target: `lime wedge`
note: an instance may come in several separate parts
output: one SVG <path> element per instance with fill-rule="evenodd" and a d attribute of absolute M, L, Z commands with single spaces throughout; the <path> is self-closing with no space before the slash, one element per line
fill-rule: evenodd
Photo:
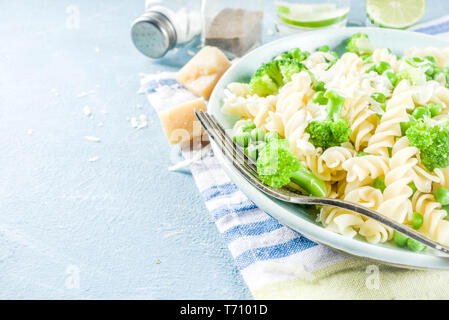
<path fill-rule="evenodd" d="M 415 24 L 421 20 L 425 13 L 426 9 L 426 0 L 366 0 L 366 11 L 369 18 L 373 23 L 381 27 L 401 29 L 407 28 Z"/>
<path fill-rule="evenodd" d="M 335 4 L 319 4 L 313 5 L 297 4 L 278 1 L 276 4 L 276 9 L 280 20 L 287 24 L 297 26 L 308 28 L 312 28 L 325 27 L 340 22 L 346 18 L 349 11 L 349 7 L 338 8 Z"/>

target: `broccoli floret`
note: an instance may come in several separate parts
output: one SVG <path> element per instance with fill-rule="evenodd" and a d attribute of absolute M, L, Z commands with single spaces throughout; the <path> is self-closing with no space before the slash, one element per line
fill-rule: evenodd
<path fill-rule="evenodd" d="M 419 68 L 411 67 L 400 71 L 396 74 L 399 82 L 405 79 L 409 81 L 411 85 L 418 85 L 423 84 L 426 80 L 426 78 L 422 71 Z"/>
<path fill-rule="evenodd" d="M 284 139 L 273 138 L 265 140 L 265 145 L 258 152 L 258 157 L 256 162 L 258 174 L 263 183 L 276 188 L 280 188 L 292 182 L 296 186 L 304 193 L 319 197 L 324 197 L 327 193 L 326 186 L 324 182 L 309 171 L 300 163 L 290 150 L 288 141 Z"/>
<path fill-rule="evenodd" d="M 348 40 L 346 44 L 346 51 L 356 53 L 357 55 L 365 57 L 371 55 L 376 48 L 370 41 L 368 35 L 363 33 L 354 33 Z"/>
<path fill-rule="evenodd" d="M 409 128 L 406 131 L 406 135 L 409 139 L 410 145 L 414 146 L 420 150 L 420 157 L 422 162 L 425 167 L 432 171 L 436 168 L 445 168 L 449 166 L 449 122 L 445 122 L 433 125 L 432 124 L 430 118 L 424 118 L 411 123 Z"/>
<path fill-rule="evenodd" d="M 290 81 L 292 75 L 306 69 L 304 65 L 297 61 L 292 59 L 280 59 L 278 60 L 274 60 L 263 65 L 258 69 L 252 77 L 249 84 L 251 92 L 260 96 L 266 96 L 277 93 L 279 88 L 283 86 L 286 82 Z"/>
<path fill-rule="evenodd" d="M 278 60 L 278 64 L 279 70 L 283 78 L 283 84 L 284 84 L 290 81 L 292 75 L 300 72 L 305 68 L 304 65 L 299 62 L 295 60 L 289 59 L 281 59 L 283 60 Z"/>
<path fill-rule="evenodd" d="M 300 169 L 301 164 L 298 159 L 291 153 L 288 141 L 284 139 L 273 139 L 266 143 L 260 152 L 257 161 L 257 169 L 259 176 L 265 184 L 278 188 L 288 184 L 293 173 Z"/>
<path fill-rule="evenodd" d="M 292 49 L 281 54 L 278 58 L 283 59 L 291 59 L 301 62 L 305 60 L 309 57 L 310 53 L 306 51 L 301 51 L 301 49 L 297 48 L 293 49 Z"/>
<path fill-rule="evenodd" d="M 324 150 L 333 146 L 338 146 L 347 141 L 348 141 L 351 130 L 348 126 L 348 122 L 341 118 L 340 113 L 345 101 L 345 99 L 332 90 L 327 90 L 323 97 L 328 98 L 327 107 L 328 115 L 326 120 L 322 121 L 311 121 L 306 128 L 305 131 L 310 135 L 309 140 L 316 148 L 320 147 Z"/>
<path fill-rule="evenodd" d="M 267 96 L 274 93 L 278 92 L 279 84 L 269 75 L 279 73 L 279 69 L 278 68 L 277 63 L 270 62 L 270 63 L 265 64 L 257 70 L 253 76 L 252 76 L 249 84 L 251 92 L 256 94 L 260 96 Z"/>

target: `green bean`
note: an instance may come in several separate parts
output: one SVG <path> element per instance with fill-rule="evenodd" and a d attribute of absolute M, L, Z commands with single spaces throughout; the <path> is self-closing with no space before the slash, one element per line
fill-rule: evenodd
<path fill-rule="evenodd" d="M 265 138 L 265 131 L 261 128 L 256 128 L 252 129 L 250 134 L 253 141 L 263 141 Z"/>
<path fill-rule="evenodd" d="M 417 230 L 422 226 L 423 222 L 423 217 L 420 213 L 416 212 L 413 212 L 412 219 L 412 227 Z"/>
<path fill-rule="evenodd" d="M 257 160 L 259 150 L 259 146 L 256 144 L 251 144 L 244 150 L 247 155 L 254 160 Z"/>
<path fill-rule="evenodd" d="M 250 139 L 250 133 L 248 132 L 243 132 L 233 137 L 234 141 L 238 144 L 243 147 L 247 147 L 249 143 Z"/>
<path fill-rule="evenodd" d="M 393 236 L 393 241 L 400 247 L 405 247 L 407 244 L 408 237 L 407 237 L 403 234 L 396 231 L 394 231 Z"/>
<path fill-rule="evenodd" d="M 291 178 L 291 181 L 298 185 L 301 188 L 310 195 L 318 197 L 324 197 L 327 195 L 327 191 L 326 186 L 324 182 L 309 171 L 303 166 L 301 165 L 300 169 L 293 174 Z"/>
<path fill-rule="evenodd" d="M 425 245 L 410 238 L 408 238 L 407 241 L 407 246 L 409 249 L 410 250 L 414 252 L 418 252 L 423 251 L 426 247 Z"/>
<path fill-rule="evenodd" d="M 435 199 L 440 203 L 443 205 L 449 205 L 449 189 L 441 187 L 437 189 L 436 188 L 434 195 Z"/>

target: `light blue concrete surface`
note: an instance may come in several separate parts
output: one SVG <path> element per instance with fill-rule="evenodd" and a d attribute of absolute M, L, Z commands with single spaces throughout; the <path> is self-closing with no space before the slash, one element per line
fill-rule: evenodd
<path fill-rule="evenodd" d="M 0 299 L 16 298 L 147 299 L 251 299 L 250 295 L 189 174 L 168 172 L 167 167 L 171 165 L 170 152 L 156 115 L 143 96 L 136 94 L 139 87 L 139 74 L 170 70 L 189 59 L 187 54 L 151 62 L 135 50 L 129 38 L 129 23 L 143 11 L 144 1 L 94 1 L 56 0 L 34 1 L 2 1 L 0 8 L 0 117 L 0 209 Z M 446 14 L 448 6 L 444 1 L 430 1 L 424 21 Z M 148 127 L 140 130 L 132 128 L 127 118 L 145 114 L 149 120 Z M 352 1 L 351 20 L 364 21 L 363 1 Z M 82 111 L 87 104 L 92 111 L 92 118 L 86 117 Z M 84 136 L 96 136 L 102 139 L 99 143 L 87 141 Z M 74 18 L 79 11 L 79 30 Z M 89 158 L 99 156 L 98 161 L 89 162 Z M 95 91 L 84 97 L 78 96 L 91 91 Z"/>

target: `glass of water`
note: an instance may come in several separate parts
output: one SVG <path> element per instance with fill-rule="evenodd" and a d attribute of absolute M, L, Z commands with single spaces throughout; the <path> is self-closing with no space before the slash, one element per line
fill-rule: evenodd
<path fill-rule="evenodd" d="M 308 31 L 317 29 L 341 27 L 345 26 L 347 22 L 347 17 L 350 10 L 350 0 L 275 0 L 274 4 L 276 20 L 276 27 L 279 33 L 282 35 L 293 33 L 300 31 Z"/>

